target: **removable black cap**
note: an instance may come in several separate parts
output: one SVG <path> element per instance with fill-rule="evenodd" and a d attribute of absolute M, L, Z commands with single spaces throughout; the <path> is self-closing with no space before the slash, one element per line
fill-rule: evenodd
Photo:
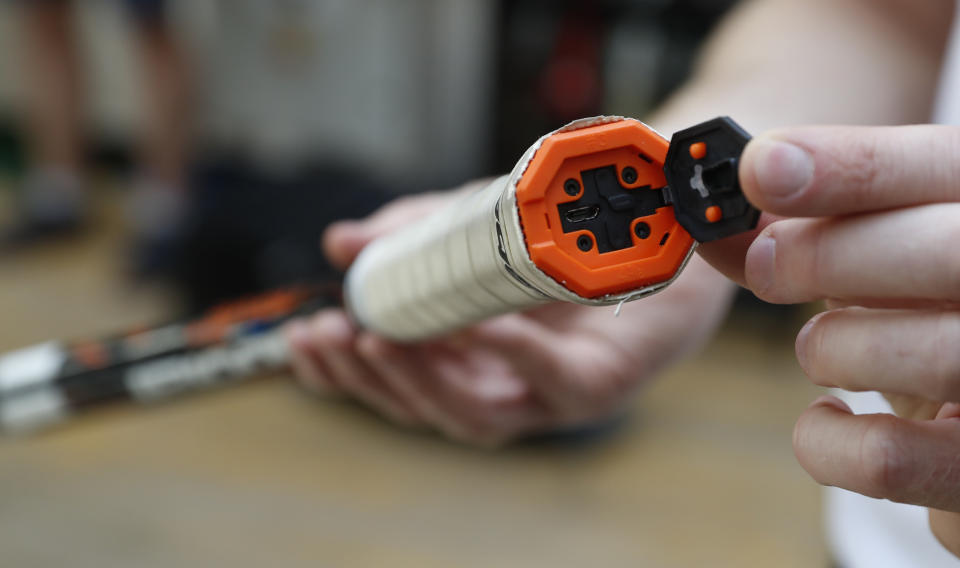
<path fill-rule="evenodd" d="M 720 117 L 677 132 L 673 135 L 663 169 L 669 186 L 669 192 L 678 222 L 699 242 L 708 242 L 750 230 L 756 227 L 761 212 L 748 202 L 742 192 L 738 175 L 739 158 L 751 136 L 729 117 Z"/>

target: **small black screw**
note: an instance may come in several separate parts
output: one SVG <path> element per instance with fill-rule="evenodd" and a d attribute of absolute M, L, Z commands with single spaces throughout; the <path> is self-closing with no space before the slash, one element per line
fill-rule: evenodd
<path fill-rule="evenodd" d="M 639 222 L 634 226 L 634 231 L 637 237 L 641 239 L 645 239 L 649 237 L 651 233 L 651 229 L 649 225 L 645 222 Z"/>
<path fill-rule="evenodd" d="M 591 250 L 593 246 L 593 241 L 589 236 L 585 235 L 580 235 L 577 240 L 577 245 L 579 249 L 585 252 Z"/>
<path fill-rule="evenodd" d="M 623 169 L 621 173 L 621 177 L 626 184 L 632 184 L 636 182 L 638 177 L 636 170 L 632 167 L 627 166 Z"/>
<path fill-rule="evenodd" d="M 571 178 L 566 180 L 564 184 L 564 189 L 567 194 L 571 196 L 574 196 L 580 193 L 580 183 L 575 179 Z"/>

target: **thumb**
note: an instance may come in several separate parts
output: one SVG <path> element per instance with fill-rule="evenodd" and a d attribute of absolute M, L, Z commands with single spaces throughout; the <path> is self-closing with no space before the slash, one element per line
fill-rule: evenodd
<path fill-rule="evenodd" d="M 424 218 L 450 199 L 451 195 L 443 193 L 425 193 L 414 196 L 398 198 L 385 205 L 371 215 L 361 220 L 348 220 L 332 223 L 325 231 L 322 237 L 322 250 L 333 265 L 340 269 L 346 269 L 353 261 L 362 249 L 372 241 L 378 238 Z"/>
<path fill-rule="evenodd" d="M 753 205 L 764 210 L 754 230 L 702 245 L 697 249 L 701 256 L 716 269 L 742 286 L 747 287 L 744 272 L 746 254 L 751 245 L 759 234 L 770 224 L 786 218 L 786 214 L 792 212 L 773 206 L 762 190 L 758 188 L 758 170 L 768 173 L 767 177 L 772 179 L 775 185 L 782 185 L 788 181 L 790 165 L 797 161 L 791 153 L 781 150 L 777 153 L 764 150 L 771 145 L 770 139 L 774 138 L 774 134 L 765 133 L 751 140 L 748 144 L 741 157 L 738 175 L 745 195 Z M 797 129 L 797 132 L 808 132 L 819 133 L 822 129 Z M 780 132 L 780 136 L 786 136 L 790 131 L 785 130 Z"/>
<path fill-rule="evenodd" d="M 744 272 L 746 253 L 755 239 L 763 230 L 766 226 L 785 217 L 763 211 L 754 230 L 700 245 L 697 251 L 706 261 L 723 274 L 743 287 L 747 287 Z M 753 174 L 754 162 L 752 158 L 757 152 L 749 151 L 757 144 L 752 140 L 747 146 L 740 161 L 739 176 L 744 192 L 754 206 L 761 207 L 763 203 L 758 203 L 757 198 L 751 190 L 755 178 Z"/>
<path fill-rule="evenodd" d="M 956 149 L 960 139 L 960 128 L 953 126 L 918 125 L 887 127 L 852 127 L 838 126 L 790 128 L 763 133 L 749 142 L 742 155 L 739 172 L 743 192 L 753 204 L 766 211 L 793 217 L 821 217 L 880 211 L 922 204 L 957 201 L 960 195 L 956 181 L 960 170 L 957 166 Z"/>
<path fill-rule="evenodd" d="M 375 238 L 369 229 L 369 220 L 349 220 L 332 223 L 323 233 L 321 244 L 324 254 L 336 268 L 344 270 L 349 266 L 364 247 Z"/>

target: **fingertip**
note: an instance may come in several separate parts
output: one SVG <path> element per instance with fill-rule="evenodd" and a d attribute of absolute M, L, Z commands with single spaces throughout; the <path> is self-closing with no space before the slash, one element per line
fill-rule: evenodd
<path fill-rule="evenodd" d="M 765 229 L 753 242 L 747 250 L 744 262 L 744 277 L 747 287 L 760 298 L 767 301 L 775 302 L 776 300 L 772 295 L 775 283 L 776 257 L 776 242 L 771 229 Z"/>
<path fill-rule="evenodd" d="M 756 163 L 762 158 L 763 134 L 753 138 L 748 142 L 743 151 L 740 158 L 738 168 L 738 175 L 742 191 L 749 202 L 755 206 L 762 210 L 761 204 L 758 198 L 761 194 L 756 174 Z"/>
<path fill-rule="evenodd" d="M 852 416 L 852 410 L 842 401 L 834 396 L 825 395 L 817 398 L 801 413 L 795 424 L 792 437 L 792 449 L 799 464 L 821 485 L 833 485 L 831 476 L 823 473 L 830 470 L 830 446 L 839 443 L 837 438 L 842 432 L 836 421 L 837 415 Z"/>
<path fill-rule="evenodd" d="M 717 270 L 741 286 L 747 287 L 744 271 L 746 254 L 750 246 L 759 234 L 765 227 L 780 219 L 768 213 L 762 212 L 756 228 L 749 232 L 736 235 L 712 242 L 703 243 L 697 247 L 698 254 Z"/>
<path fill-rule="evenodd" d="M 828 418 L 837 414 L 852 415 L 853 411 L 849 406 L 837 397 L 829 395 L 822 395 L 813 401 L 801 414 L 798 418 L 793 431 L 793 448 L 796 456 L 805 469 L 810 470 L 807 466 L 809 450 L 820 445 L 824 428 L 830 429 Z"/>
<path fill-rule="evenodd" d="M 363 228 L 363 223 L 349 220 L 335 222 L 329 225 L 321 237 L 321 247 L 326 257 L 339 269 L 346 269 L 369 241 Z"/>
<path fill-rule="evenodd" d="M 309 349 L 311 341 L 311 332 L 310 325 L 303 318 L 290 321 L 285 327 L 283 332 L 288 342 L 294 349 L 301 350 L 305 350 Z"/>
<path fill-rule="evenodd" d="M 806 149 L 787 140 L 784 132 L 771 132 L 759 135 L 749 142 L 742 155 L 740 168 L 741 184 L 748 200 L 763 210 L 787 214 L 791 214 L 791 205 L 804 194 L 814 181 L 814 159 Z"/>
<path fill-rule="evenodd" d="M 938 420 L 960 420 L 960 403 L 954 402 L 948 402 L 943 404 L 937 413 L 935 419 Z"/>
<path fill-rule="evenodd" d="M 811 334 L 817 323 L 823 316 L 827 312 L 822 312 L 812 317 L 799 331 L 795 341 L 795 352 L 799 363 L 802 369 L 809 375 L 810 373 L 810 363 L 816 356 L 816 345 L 811 343 Z"/>
<path fill-rule="evenodd" d="M 356 332 L 353 325 L 342 310 L 328 309 L 317 313 L 309 325 L 309 330 L 313 341 L 319 344 L 340 348 L 346 348 L 353 339 Z"/>

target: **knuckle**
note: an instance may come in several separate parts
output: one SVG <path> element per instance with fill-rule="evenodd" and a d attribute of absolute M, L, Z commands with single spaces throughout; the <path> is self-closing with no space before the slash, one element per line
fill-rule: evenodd
<path fill-rule="evenodd" d="M 954 312 L 945 312 L 938 315 L 933 346 L 933 386 L 931 395 L 935 396 L 938 401 L 955 401 L 960 400 L 960 358 L 960 349 L 956 349 L 960 341 L 960 313 Z"/>
<path fill-rule="evenodd" d="M 567 398 L 570 402 L 567 413 L 572 419 L 584 420 L 603 415 L 615 408 L 621 401 L 624 389 L 621 385 L 627 381 L 617 374 L 608 374 L 595 380 L 590 380 L 584 377 L 576 382 L 576 387 L 569 392 Z"/>
<path fill-rule="evenodd" d="M 582 347 L 583 352 L 593 355 L 578 373 L 579 377 L 576 383 L 596 406 L 605 407 L 620 401 L 640 384 L 643 374 L 644 365 L 632 358 L 630 352 L 610 348 L 604 341 L 598 338 L 590 337 Z"/>
<path fill-rule="evenodd" d="M 853 137 L 846 146 L 849 150 L 838 165 L 844 190 L 854 202 L 871 198 L 874 186 L 877 184 L 881 167 L 888 173 L 890 168 L 894 168 L 897 164 L 885 162 L 882 167 L 878 160 L 878 141 L 870 137 L 861 137 L 857 135 L 852 135 Z"/>
<path fill-rule="evenodd" d="M 365 359 L 370 360 L 378 360 L 384 357 L 377 337 L 369 333 L 362 333 L 355 339 L 355 349 L 356 353 Z"/>
<path fill-rule="evenodd" d="M 861 441 L 859 458 L 864 480 L 866 484 L 865 493 L 871 497 L 885 498 L 895 501 L 903 501 L 912 480 L 914 465 L 909 459 L 909 452 L 906 451 L 904 434 L 898 420 L 892 416 L 879 416 L 864 431 Z"/>
<path fill-rule="evenodd" d="M 952 204 L 946 206 L 936 206 L 943 217 L 933 220 L 940 227 L 944 227 L 940 231 L 940 242 L 944 245 L 938 248 L 940 252 L 937 256 L 935 265 L 941 267 L 943 283 L 943 288 L 942 292 L 948 300 L 960 300 L 960 255 L 956 254 L 955 244 L 960 236 L 960 223 L 956 222 L 960 212 L 960 205 Z"/>
<path fill-rule="evenodd" d="M 951 200 L 960 199 L 960 185 L 954 181 L 960 178 L 960 162 L 954 159 L 935 160 L 932 167 L 939 169 L 934 172 L 938 185 L 947 179 L 951 185 L 946 197 Z M 938 126 L 938 134 L 932 138 L 934 142 L 943 145 L 936 154 L 943 156 L 960 156 L 960 126 Z"/>
<path fill-rule="evenodd" d="M 837 267 L 831 239 L 831 220 L 824 220 L 805 224 L 798 243 L 799 250 L 808 251 L 805 259 L 805 263 L 801 266 L 798 280 L 802 281 L 809 287 L 807 292 L 819 296 L 818 292 L 836 277 Z"/>

